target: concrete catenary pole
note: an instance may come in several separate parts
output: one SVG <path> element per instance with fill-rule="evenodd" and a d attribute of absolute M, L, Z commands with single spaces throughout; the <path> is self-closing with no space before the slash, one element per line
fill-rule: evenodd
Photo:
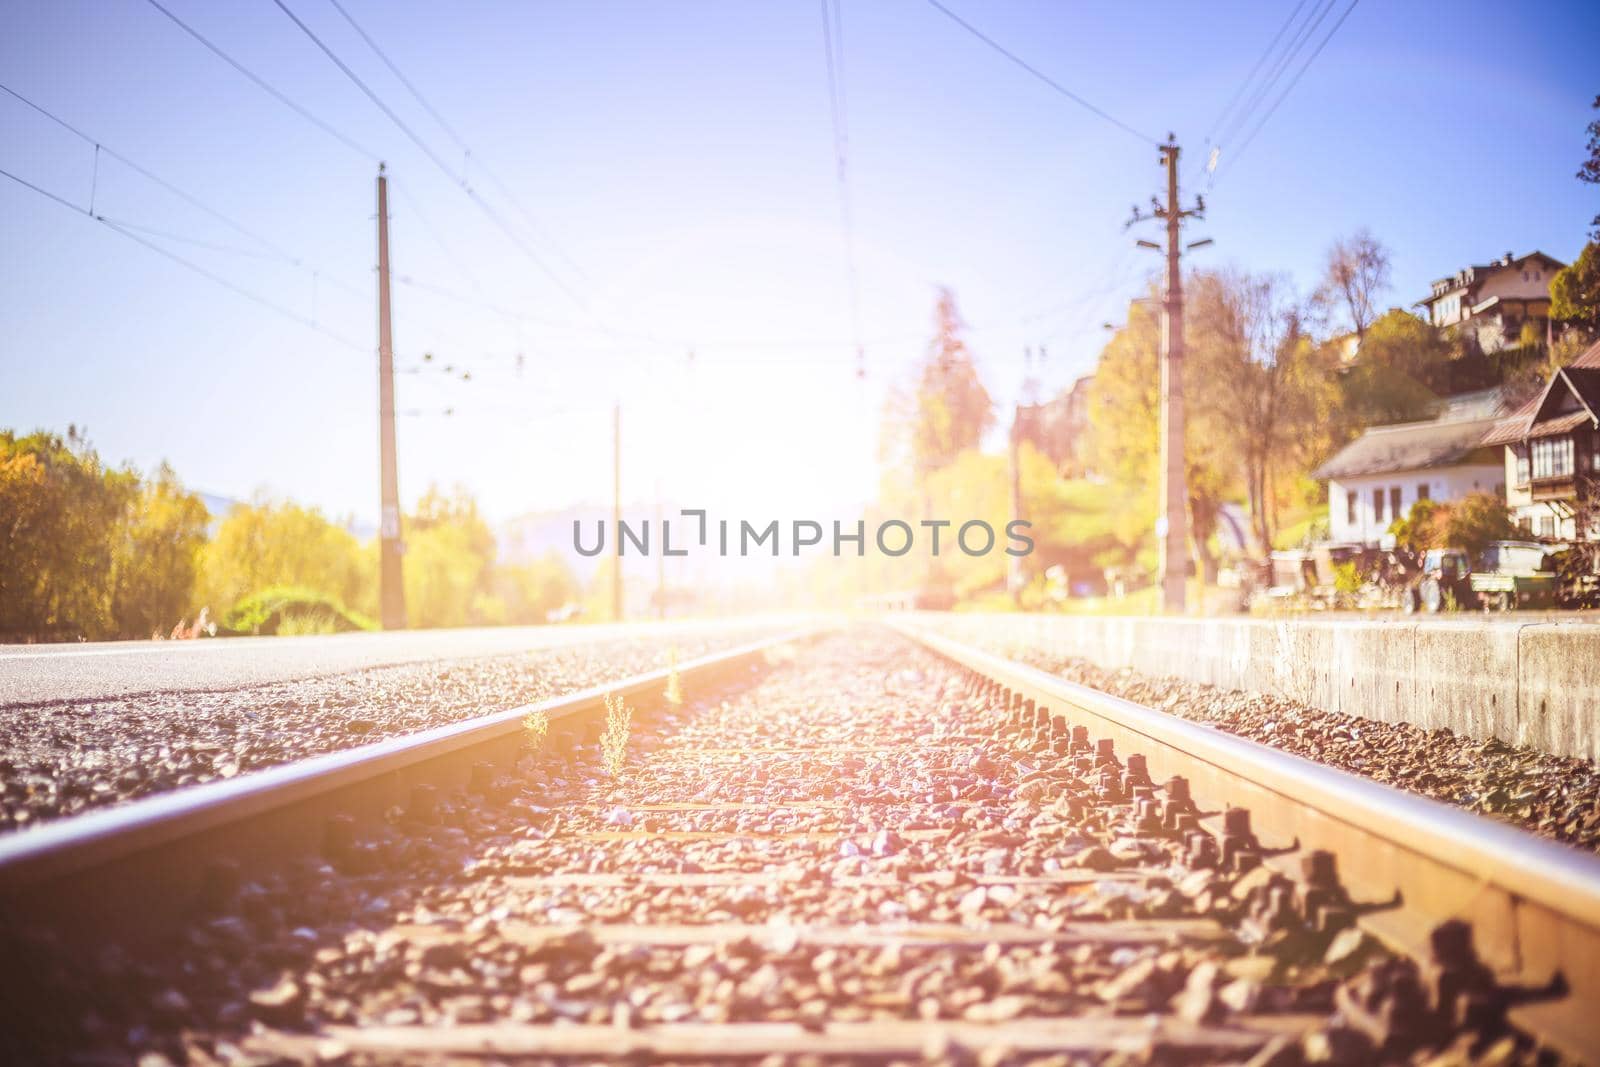
<path fill-rule="evenodd" d="M 380 533 L 380 622 L 385 629 L 403 629 L 407 625 L 402 568 L 403 547 L 397 473 L 394 376 L 391 318 L 387 199 L 387 185 L 384 165 L 380 162 L 377 180 L 379 376 L 381 510 Z"/>
<path fill-rule="evenodd" d="M 620 402 L 615 402 L 613 409 L 613 483 L 612 526 L 614 542 L 614 566 L 611 589 L 612 599 L 612 620 L 620 622 L 623 617 L 622 538 L 621 529 L 621 415 Z"/>
<path fill-rule="evenodd" d="M 1167 202 L 1165 211 L 1167 274 L 1161 341 L 1160 380 L 1160 514 L 1158 521 L 1159 581 L 1164 612 L 1181 615 L 1185 611 L 1188 551 L 1188 534 L 1186 516 L 1185 419 L 1183 377 L 1184 354 L 1182 281 L 1180 260 L 1182 211 L 1178 199 L 1178 176 L 1179 146 L 1170 142 L 1159 147 L 1167 173 Z"/>

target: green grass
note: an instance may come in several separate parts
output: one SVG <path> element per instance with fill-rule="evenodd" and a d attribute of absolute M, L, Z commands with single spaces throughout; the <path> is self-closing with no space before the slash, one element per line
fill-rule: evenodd
<path fill-rule="evenodd" d="M 265 589 L 242 598 L 225 613 L 220 624 L 222 629 L 233 634 L 268 635 L 304 635 L 376 630 L 376 623 L 365 616 L 347 609 L 332 597 L 305 588 L 280 586 Z"/>

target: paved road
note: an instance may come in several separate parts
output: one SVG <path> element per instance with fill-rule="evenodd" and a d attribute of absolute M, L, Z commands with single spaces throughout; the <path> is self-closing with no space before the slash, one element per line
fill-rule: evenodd
<path fill-rule="evenodd" d="M 180 642 L 146 641 L 41 645 L 0 645 L 0 707 L 115 698 L 132 694 L 227 689 L 414 662 L 466 659 L 648 635 L 666 628 L 711 629 L 737 624 L 737 619 L 684 622 L 494 628 L 345 634 L 328 636 L 239 638 Z"/>

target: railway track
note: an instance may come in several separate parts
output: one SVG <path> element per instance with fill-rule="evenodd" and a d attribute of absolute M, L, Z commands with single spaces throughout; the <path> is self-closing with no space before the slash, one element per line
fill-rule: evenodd
<path fill-rule="evenodd" d="M 759 644 L 573 697 L 100 813 L 0 842 L 0 918 L 8 941 L 2 1002 L 21 1012 L 13 1051 L 85 1051 L 195 1062 L 417 1063 L 626 1058 L 706 1060 L 794 1057 L 1074 1062 L 1399 1062 L 1444 1050 L 1502 1061 L 1595 1058 L 1600 863 L 1469 816 L 1167 717 L 905 626 Z"/>

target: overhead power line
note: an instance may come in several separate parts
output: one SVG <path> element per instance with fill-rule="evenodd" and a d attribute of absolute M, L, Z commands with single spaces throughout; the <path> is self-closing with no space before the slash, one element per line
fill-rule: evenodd
<path fill-rule="evenodd" d="M 1253 83 L 1257 75 L 1276 48 L 1305 5 L 1306 0 L 1299 0 L 1276 32 L 1251 69 L 1217 117 L 1207 137 L 1207 143 L 1214 145 L 1218 134 L 1227 118 Z M 1197 166 L 1204 166 L 1204 157 L 1200 157 Z"/>
<path fill-rule="evenodd" d="M 270 240 L 217 209 L 208 205 L 191 194 L 133 161 L 34 101 L 1 83 L 0 90 L 94 147 L 187 203 L 268 249 L 287 263 L 299 264 L 300 259 Z"/>
<path fill-rule="evenodd" d="M 1316 0 L 1301 24 L 1268 68 L 1265 76 L 1249 94 L 1242 109 L 1236 112 L 1223 131 L 1219 132 L 1219 141 L 1230 142 L 1234 136 L 1243 131 L 1261 106 L 1276 89 L 1282 78 L 1329 14 L 1337 0 Z"/>
<path fill-rule="evenodd" d="M 1353 0 L 1295 74 L 1280 94 L 1242 142 L 1229 161 L 1230 168 L 1250 145 L 1267 122 L 1290 94 L 1303 76 L 1334 36 L 1358 4 L 1360 0 Z"/>
<path fill-rule="evenodd" d="M 1107 122 L 1150 145 L 1160 145 L 1159 141 L 1122 121 L 1063 85 L 993 39 L 938 0 L 926 0 L 930 5 L 982 42 L 1060 94 Z"/>
<path fill-rule="evenodd" d="M 508 238 L 553 282 L 581 307 L 587 310 L 587 302 L 563 279 L 505 222 L 504 218 L 473 189 L 463 176 L 459 174 L 425 141 L 301 19 L 281 0 L 273 0 L 276 5 L 335 65 L 442 173 L 461 189 Z"/>
<path fill-rule="evenodd" d="M 302 117 L 342 143 L 353 151 L 371 161 L 379 160 L 379 155 L 370 150 L 317 116 L 246 67 L 181 19 L 157 0 L 146 0 L 150 5 L 160 12 L 203 46 L 270 95 Z"/>
<path fill-rule="evenodd" d="M 0 175 L 79 214 L 95 221 L 124 237 L 155 252 L 218 285 L 287 319 L 330 338 L 355 351 L 365 353 L 368 349 L 322 326 L 313 320 L 237 284 L 145 238 L 102 216 L 94 215 L 92 211 L 4 169 L 0 169 Z"/>
<path fill-rule="evenodd" d="M 582 270 L 556 245 L 510 188 L 485 162 L 482 156 L 474 152 L 464 137 L 422 93 L 339 0 L 328 0 L 332 5 L 411 95 L 451 138 L 467 159 L 475 163 L 476 169 L 491 181 L 501 194 L 517 211 L 539 239 L 570 269 L 581 278 L 587 279 Z"/>
<path fill-rule="evenodd" d="M 851 329 L 858 362 L 858 377 L 865 375 L 865 351 L 860 339 L 862 331 L 859 284 L 855 250 L 852 204 L 848 168 L 848 130 L 843 71 L 842 13 L 839 0 L 821 0 L 821 9 L 824 46 L 842 233 L 844 238 Z"/>

